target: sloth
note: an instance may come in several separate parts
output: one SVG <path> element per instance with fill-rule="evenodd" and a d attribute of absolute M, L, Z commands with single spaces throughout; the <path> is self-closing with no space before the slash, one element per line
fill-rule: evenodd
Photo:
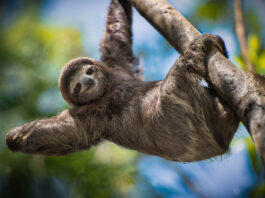
<path fill-rule="evenodd" d="M 132 12 L 130 4 L 125 0 L 112 0 L 108 12 L 107 21 L 103 37 L 100 44 L 101 62 L 93 59 L 84 57 L 73 59 L 63 67 L 59 80 L 59 89 L 64 99 L 70 104 L 70 108 L 53 117 L 30 122 L 10 130 L 6 136 L 6 142 L 9 149 L 26 153 L 46 155 L 64 155 L 89 148 L 96 145 L 105 140 L 111 141 L 124 147 L 145 153 L 159 156 L 169 160 L 186 162 L 202 160 L 222 154 L 228 151 L 231 140 L 238 126 L 238 121 L 236 115 L 227 111 L 220 103 L 224 103 L 210 87 L 206 87 L 201 84 L 201 79 L 207 79 L 207 59 L 213 54 L 220 51 L 226 56 L 226 50 L 223 40 L 219 37 L 208 34 L 204 34 L 196 38 L 190 45 L 183 55 L 181 55 L 172 67 L 164 80 L 146 82 L 141 79 L 141 70 L 138 65 L 139 60 L 134 57 L 132 50 L 131 16 Z"/>

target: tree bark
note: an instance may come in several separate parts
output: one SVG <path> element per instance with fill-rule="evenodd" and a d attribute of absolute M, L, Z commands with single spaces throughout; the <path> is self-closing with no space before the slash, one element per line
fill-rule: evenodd
<path fill-rule="evenodd" d="M 221 98 L 227 102 L 232 110 L 235 111 L 240 120 L 242 121 L 252 135 L 255 145 L 264 163 L 265 155 L 265 79 L 262 77 L 254 73 L 244 71 L 236 67 L 220 53 L 214 53 L 209 57 L 207 66 L 209 78 L 208 82 Z M 200 34 L 196 28 L 190 23 L 176 10 L 165 0 L 128 0 L 139 12 L 143 16 L 182 54 L 187 49 L 192 40 Z"/>

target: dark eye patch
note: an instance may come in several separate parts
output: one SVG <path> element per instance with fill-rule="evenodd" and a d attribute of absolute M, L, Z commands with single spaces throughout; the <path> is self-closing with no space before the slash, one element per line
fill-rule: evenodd
<path fill-rule="evenodd" d="M 89 68 L 86 73 L 88 75 L 90 75 L 94 73 L 94 70 L 91 68 Z"/>
<path fill-rule="evenodd" d="M 74 89 L 74 91 L 73 95 L 76 96 L 78 95 L 81 89 L 81 83 L 77 83 Z"/>

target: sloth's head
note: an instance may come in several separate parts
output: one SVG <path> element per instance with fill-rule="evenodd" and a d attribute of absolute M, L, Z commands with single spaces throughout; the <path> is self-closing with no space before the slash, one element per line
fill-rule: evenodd
<path fill-rule="evenodd" d="M 71 105 L 75 105 L 79 106 L 90 103 L 90 102 L 95 101 L 99 99 L 103 96 L 106 91 L 108 83 L 108 77 L 107 72 L 103 64 L 94 60 L 90 58 L 77 58 L 73 59 L 63 67 L 59 80 L 59 87 L 62 95 L 67 102 Z"/>

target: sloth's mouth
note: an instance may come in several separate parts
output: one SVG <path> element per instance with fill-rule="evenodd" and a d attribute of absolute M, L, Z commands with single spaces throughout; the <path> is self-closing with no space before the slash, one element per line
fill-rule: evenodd
<path fill-rule="evenodd" d="M 86 92 L 88 90 L 95 84 L 94 81 L 89 82 L 86 86 Z"/>

